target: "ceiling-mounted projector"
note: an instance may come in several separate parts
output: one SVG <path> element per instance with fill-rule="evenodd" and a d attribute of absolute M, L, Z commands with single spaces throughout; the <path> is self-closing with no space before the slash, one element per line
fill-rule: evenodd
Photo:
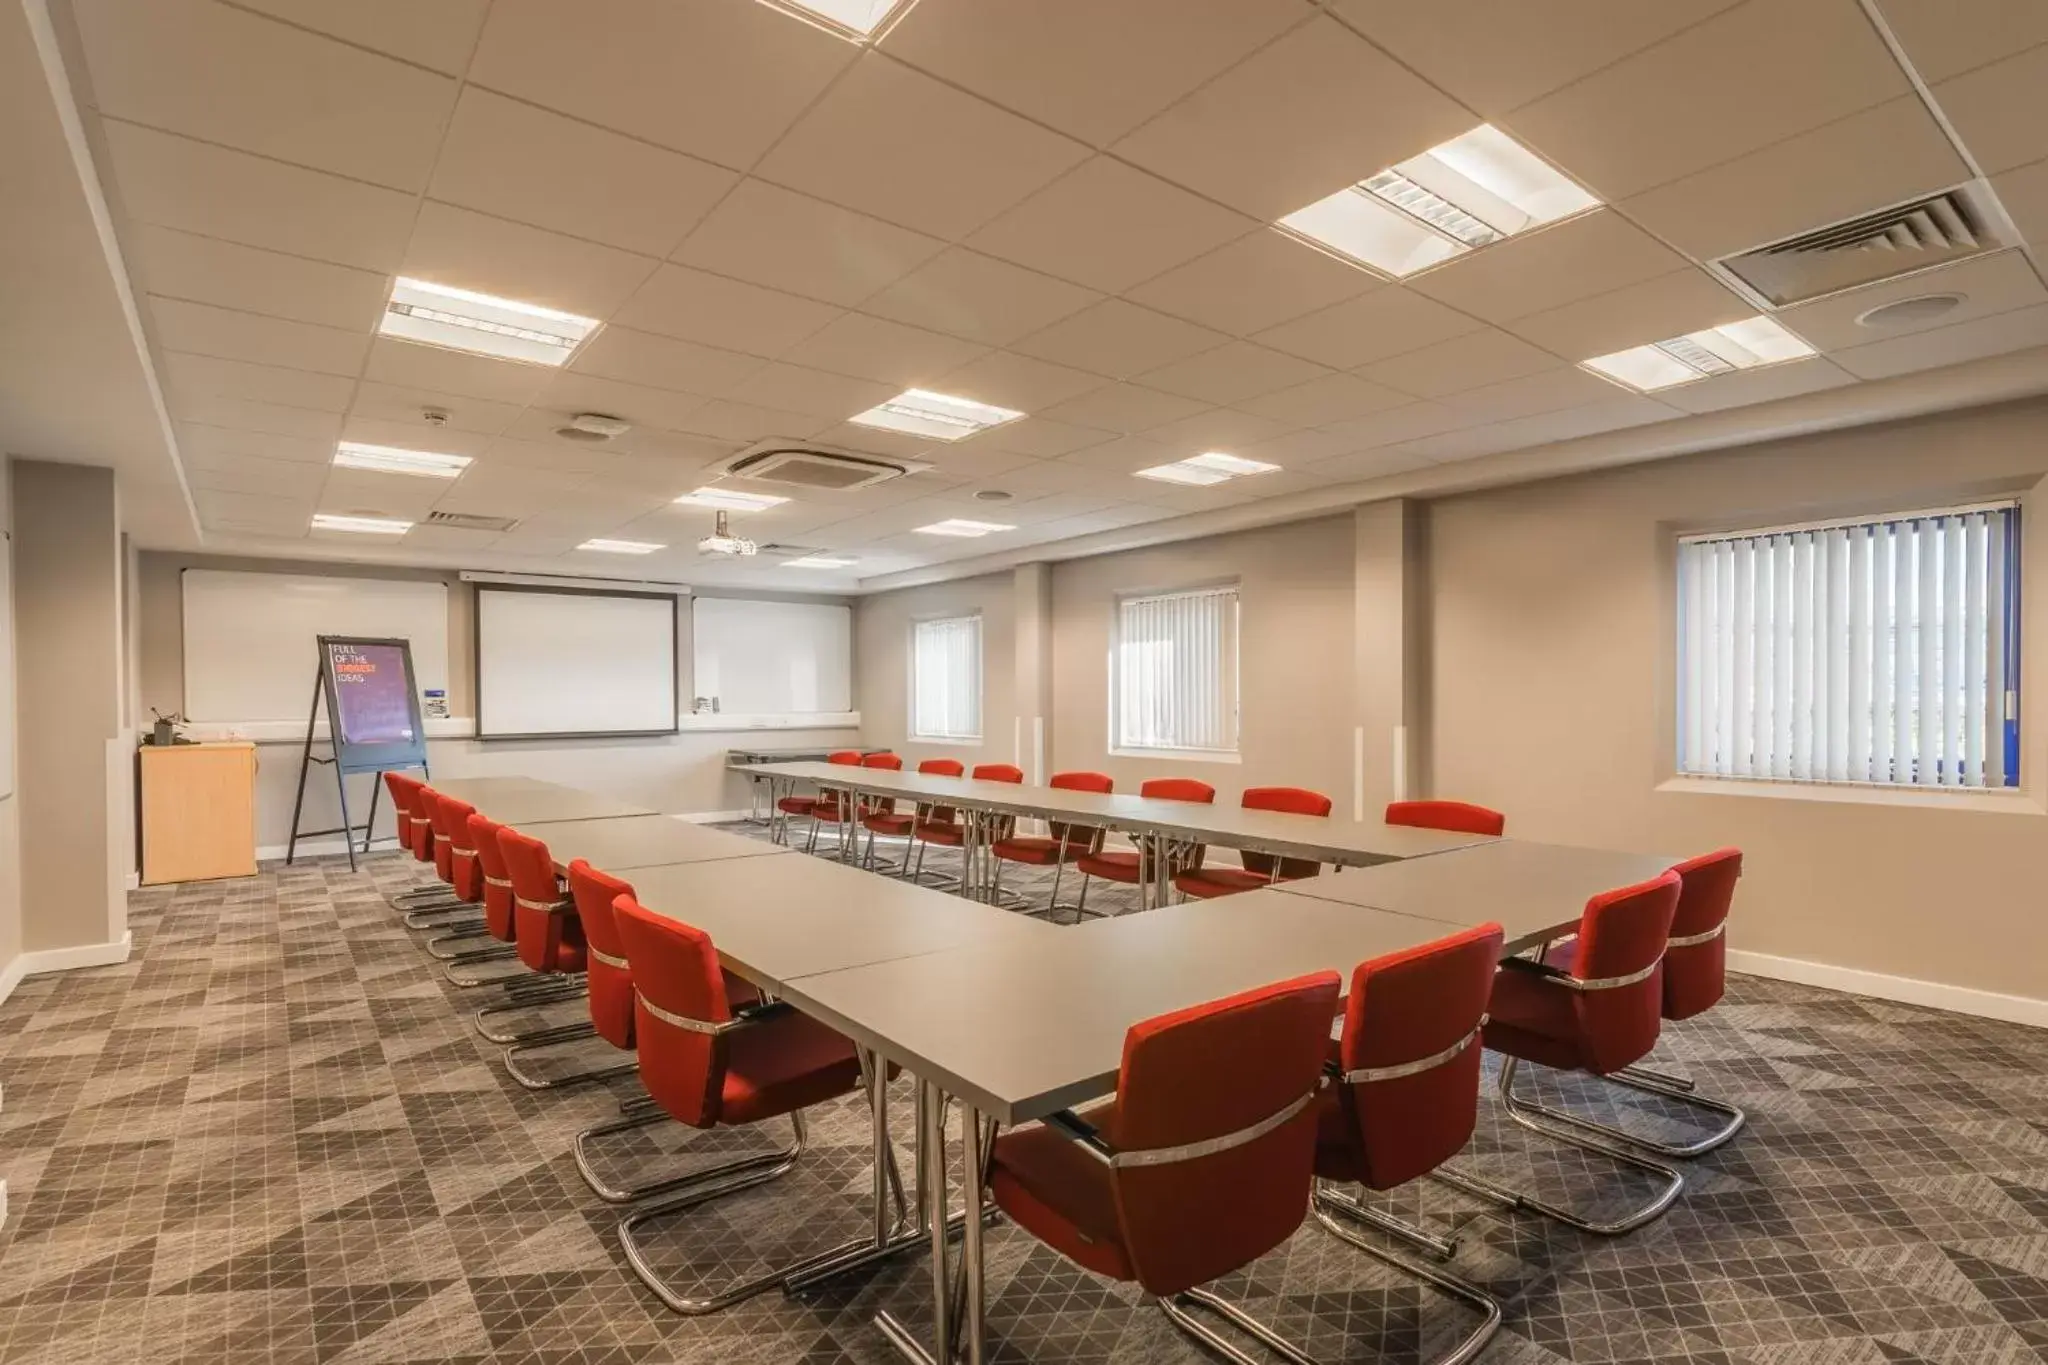
<path fill-rule="evenodd" d="M 756 555 L 759 547 L 752 539 L 732 535 L 729 530 L 727 512 L 721 510 L 716 513 L 714 534 L 699 541 L 697 548 L 701 555 L 728 557 L 744 557 Z"/>

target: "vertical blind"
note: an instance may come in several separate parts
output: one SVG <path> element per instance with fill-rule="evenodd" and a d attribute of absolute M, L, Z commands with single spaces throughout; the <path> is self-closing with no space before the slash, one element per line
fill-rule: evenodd
<path fill-rule="evenodd" d="M 1124 598 L 1119 601 L 1113 658 L 1116 748 L 1234 752 L 1238 744 L 1238 588 L 1234 586 Z"/>
<path fill-rule="evenodd" d="M 1679 549 L 1679 771 L 1690 774 L 1798 780 L 1980 788 L 2018 785 L 2018 507 L 2001 504 L 1891 518 L 1682 540 Z"/>
<path fill-rule="evenodd" d="M 912 666 L 912 735 L 929 739 L 979 739 L 981 735 L 981 621 L 979 615 L 916 622 L 913 631 Z"/>

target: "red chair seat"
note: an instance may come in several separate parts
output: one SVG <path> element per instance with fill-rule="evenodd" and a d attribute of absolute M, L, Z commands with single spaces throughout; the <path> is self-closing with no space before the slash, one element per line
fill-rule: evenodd
<path fill-rule="evenodd" d="M 853 1045 L 844 1037 L 807 1016 L 793 1012 L 764 1025 L 735 1031 L 729 1038 L 720 1123 L 743 1124 L 813 1106 L 845 1094 L 861 1085 L 860 1067 Z"/>
<path fill-rule="evenodd" d="M 959 847 L 963 845 L 965 836 L 963 827 L 957 823 L 926 821 L 915 824 L 916 837 L 922 841 L 944 846 Z"/>
<path fill-rule="evenodd" d="M 1216 867 L 1200 869 L 1178 875 L 1174 879 L 1175 887 L 1187 895 L 1197 898 L 1215 898 L 1267 887 L 1279 880 L 1270 874 L 1240 868 Z"/>
<path fill-rule="evenodd" d="M 811 815 L 818 803 L 818 798 L 811 796 L 791 796 L 778 799 L 777 807 L 781 812 L 797 815 Z"/>
<path fill-rule="evenodd" d="M 1139 855 L 1134 851 L 1108 850 L 1080 857 L 1076 863 L 1078 869 L 1089 876 L 1136 885 L 1140 878 Z"/>
<path fill-rule="evenodd" d="M 1048 866 L 1073 859 L 1085 848 L 1084 844 L 1070 842 L 1063 844 L 1048 837 L 1034 836 L 1014 836 L 991 845 L 996 857 L 1009 861 Z"/>
<path fill-rule="evenodd" d="M 1507 968 L 1495 977 L 1483 1039 L 1487 1048 L 1559 1070 L 1590 1069 L 1581 1042 L 1583 1034 L 1574 1006 L 1574 992 Z"/>
<path fill-rule="evenodd" d="M 864 826 L 875 833 L 892 836 L 903 836 L 909 833 L 916 819 L 911 813 L 876 812 L 864 815 L 862 821 Z"/>
<path fill-rule="evenodd" d="M 1128 1281 L 1137 1277 L 1123 1243 L 1116 1210 L 1111 1169 L 1047 1127 L 1030 1127 L 1003 1136 L 1002 1159 L 991 1172 L 990 1197 L 1023 1229 L 1084 1268 L 1111 1278 Z M 1099 1129 L 1110 1123 L 1111 1103 L 1081 1115 L 1085 1121 Z"/>
<path fill-rule="evenodd" d="M 573 974 L 585 972 L 588 964 L 586 946 L 579 919 L 572 913 L 563 912 L 562 934 L 555 943 L 551 966 L 542 970 Z"/>

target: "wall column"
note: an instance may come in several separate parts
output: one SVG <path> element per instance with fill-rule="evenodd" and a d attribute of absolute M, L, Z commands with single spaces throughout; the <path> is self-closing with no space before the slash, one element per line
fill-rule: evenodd
<path fill-rule="evenodd" d="M 18 758 L 17 797 L 21 846 L 22 949 L 52 966 L 96 965 L 126 958 L 127 942 L 125 878 L 133 855 L 132 755 L 122 723 L 122 544 L 113 470 L 98 467 L 17 460 L 10 465 L 14 526 Z"/>
<path fill-rule="evenodd" d="M 1386 802 L 1425 795 L 1428 779 L 1429 601 L 1427 571 L 1427 509 L 1423 503 L 1397 499 L 1361 506 L 1354 512 L 1354 681 L 1353 788 L 1349 796 L 1354 820 L 1378 820 Z"/>
<path fill-rule="evenodd" d="M 1040 562 L 1017 566 L 1014 571 L 1014 702 L 1018 731 L 1018 762 L 1030 783 L 1042 784 L 1047 778 L 1046 765 L 1052 746 L 1052 565 Z"/>

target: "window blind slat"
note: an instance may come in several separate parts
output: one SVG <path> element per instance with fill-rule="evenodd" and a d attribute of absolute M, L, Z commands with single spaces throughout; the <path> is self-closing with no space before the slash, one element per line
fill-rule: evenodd
<path fill-rule="evenodd" d="M 1849 559 L 1847 571 L 1849 653 L 1846 725 L 1846 778 L 1859 781 L 1872 781 L 1871 761 L 1872 701 L 1872 528 L 1858 526 L 1849 532 Z"/>
<path fill-rule="evenodd" d="M 1127 598 L 1118 603 L 1112 659 L 1115 747 L 1229 752 L 1237 746 L 1237 590 L 1231 587 Z"/>
<path fill-rule="evenodd" d="M 2008 616 L 2005 606 L 2006 526 L 2004 517 L 1988 517 L 1986 582 L 1987 610 L 1987 644 L 1986 785 L 2003 786 L 2006 780 L 2005 723 L 2007 719 L 2005 691 L 2008 667 L 2005 652 L 2005 644 Z"/>
<path fill-rule="evenodd" d="M 981 738 L 981 621 L 979 616 L 917 621 L 912 632 L 912 737 L 924 739 L 961 740 Z"/>

